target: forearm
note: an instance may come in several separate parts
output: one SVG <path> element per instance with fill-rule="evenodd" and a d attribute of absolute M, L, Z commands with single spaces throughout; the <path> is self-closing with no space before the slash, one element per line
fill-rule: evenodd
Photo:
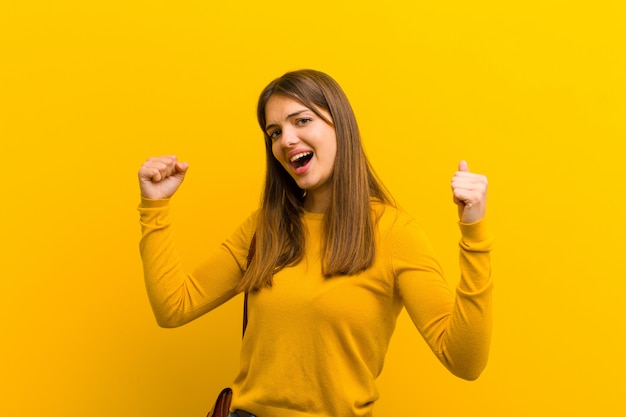
<path fill-rule="evenodd" d="M 486 365 L 488 357 L 492 330 L 492 288 L 491 265 L 490 252 L 493 240 L 484 220 L 471 224 L 460 223 L 462 237 L 460 242 L 459 261 L 461 276 L 456 291 L 456 295 L 452 313 L 450 317 L 441 352 L 442 360 L 450 370 L 458 376 L 467 379 L 474 379 L 478 377 Z"/>
<path fill-rule="evenodd" d="M 439 360 L 454 374 L 462 378 L 471 380 L 478 377 L 486 365 L 489 349 L 491 334 L 492 306 L 490 253 L 491 241 L 483 221 L 472 225 L 461 224 L 462 237 L 460 245 L 460 261 L 461 277 L 455 291 L 451 291 L 433 255 L 426 256 L 423 248 L 428 248 L 427 242 L 405 243 L 399 247 L 421 249 L 419 258 L 424 262 L 403 270 L 399 280 L 400 288 L 408 313 Z M 398 252 L 399 257 L 407 259 L 412 255 L 408 249 L 406 253 Z"/>

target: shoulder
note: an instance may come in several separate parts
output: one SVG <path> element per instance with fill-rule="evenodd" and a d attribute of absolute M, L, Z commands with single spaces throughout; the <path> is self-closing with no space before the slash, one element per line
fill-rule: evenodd
<path fill-rule="evenodd" d="M 255 210 L 246 217 L 232 233 L 223 243 L 227 248 L 233 252 L 246 254 L 257 228 L 260 213 L 259 210 Z"/>
<path fill-rule="evenodd" d="M 397 248 L 398 246 L 423 247 L 430 247 L 430 242 L 424 228 L 414 216 L 401 208 L 386 204 L 373 201 L 372 206 L 374 216 L 378 242 L 383 246 Z"/>
<path fill-rule="evenodd" d="M 401 229 L 412 223 L 417 225 L 416 218 L 401 208 L 373 200 L 371 204 L 373 216 L 376 226 L 379 231 Z"/>

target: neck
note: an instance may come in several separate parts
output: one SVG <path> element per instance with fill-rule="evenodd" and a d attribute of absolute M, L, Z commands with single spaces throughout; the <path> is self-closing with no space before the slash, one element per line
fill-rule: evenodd
<path fill-rule="evenodd" d="M 304 208 L 307 212 L 316 213 L 324 213 L 330 205 L 330 196 L 331 192 L 330 188 L 325 190 L 308 190 L 303 204 Z"/>

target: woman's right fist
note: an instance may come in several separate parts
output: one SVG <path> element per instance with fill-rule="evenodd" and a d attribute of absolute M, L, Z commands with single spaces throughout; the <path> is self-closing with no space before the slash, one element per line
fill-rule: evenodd
<path fill-rule="evenodd" d="M 149 158 L 140 168 L 138 174 L 141 193 L 142 197 L 149 199 L 163 199 L 170 198 L 177 190 L 183 181 L 188 168 L 188 163 L 178 161 L 176 156 L 161 156 L 159 157 Z"/>

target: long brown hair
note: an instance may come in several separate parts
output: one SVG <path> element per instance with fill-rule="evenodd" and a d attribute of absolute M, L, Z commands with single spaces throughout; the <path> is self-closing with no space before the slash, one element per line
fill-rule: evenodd
<path fill-rule="evenodd" d="M 326 74 L 315 70 L 301 70 L 287 73 L 271 82 L 260 94 L 257 109 L 258 122 L 264 134 L 266 153 L 266 179 L 256 232 L 256 251 L 240 285 L 240 290 L 257 290 L 265 286 L 271 286 L 273 274 L 285 267 L 296 264 L 303 258 L 304 244 L 304 227 L 300 217 L 303 211 L 304 192 L 275 158 L 272 152 L 272 141 L 266 131 L 266 105 L 272 95 L 280 95 L 296 100 L 325 120 L 319 109 L 324 110 L 330 114 L 337 138 L 337 151 L 332 179 L 332 190 L 331 201 L 323 219 L 322 271 L 326 277 L 355 274 L 368 268 L 373 264 L 376 252 L 374 220 L 370 204 L 372 199 L 393 205 L 393 200 L 374 172 L 364 152 L 356 119 L 347 97 L 336 81 Z"/>

